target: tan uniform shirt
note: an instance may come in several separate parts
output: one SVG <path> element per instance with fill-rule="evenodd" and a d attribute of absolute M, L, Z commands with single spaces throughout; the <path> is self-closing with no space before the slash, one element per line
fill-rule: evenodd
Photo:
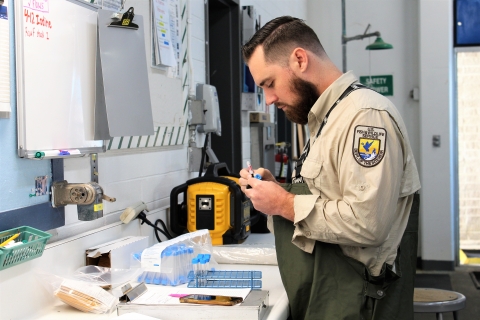
<path fill-rule="evenodd" d="M 331 113 L 319 137 L 315 140 L 319 127 L 329 109 L 349 85 L 358 80 L 352 72 L 348 72 L 335 81 L 320 97 L 310 111 L 308 121 L 310 136 L 310 151 L 300 172 L 313 195 L 296 195 L 294 199 L 295 227 L 292 243 L 306 252 L 313 252 L 315 241 L 339 244 L 344 254 L 365 264 L 373 275 L 378 275 L 384 263 L 392 264 L 396 258 L 397 250 L 406 227 L 413 199 L 413 194 L 420 189 L 420 181 L 404 123 L 398 111 L 391 101 L 370 89 L 359 89 L 354 91 L 341 101 Z"/>

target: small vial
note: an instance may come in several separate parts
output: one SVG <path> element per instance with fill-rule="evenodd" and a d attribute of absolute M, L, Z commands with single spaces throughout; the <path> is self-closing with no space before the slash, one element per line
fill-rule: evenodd
<path fill-rule="evenodd" d="M 194 252 L 193 248 L 188 247 L 188 253 L 187 258 L 188 256 L 188 262 L 187 275 L 188 277 L 188 273 L 193 270 L 192 260 L 194 257 Z"/>
<path fill-rule="evenodd" d="M 193 258 L 192 261 L 193 274 L 195 282 L 195 287 L 199 287 L 199 263 L 198 258 Z"/>
<path fill-rule="evenodd" d="M 208 275 L 208 271 L 212 270 L 210 268 L 210 260 L 211 256 L 210 254 L 206 254 L 205 256 L 206 264 L 206 275 Z"/>
<path fill-rule="evenodd" d="M 202 287 L 205 287 L 207 283 L 207 278 L 206 280 L 207 274 L 206 264 L 206 260 L 204 257 L 200 262 L 200 267 L 201 281 L 200 283 Z"/>

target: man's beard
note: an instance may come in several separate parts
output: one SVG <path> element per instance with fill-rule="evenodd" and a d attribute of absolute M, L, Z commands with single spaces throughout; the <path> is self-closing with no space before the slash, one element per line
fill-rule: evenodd
<path fill-rule="evenodd" d="M 308 114 L 310 110 L 320 96 L 320 94 L 314 84 L 299 78 L 300 77 L 293 76 L 291 80 L 291 90 L 297 95 L 297 99 L 290 105 L 281 103 L 275 105 L 278 106 L 284 105 L 288 107 L 288 108 L 284 110 L 286 115 L 287 119 L 295 123 L 304 125 L 308 123 Z"/>

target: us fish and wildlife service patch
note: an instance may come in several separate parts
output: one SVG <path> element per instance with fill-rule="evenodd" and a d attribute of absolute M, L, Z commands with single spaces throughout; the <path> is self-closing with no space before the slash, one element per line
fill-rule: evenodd
<path fill-rule="evenodd" d="M 365 167 L 372 167 L 380 163 L 384 157 L 385 153 L 387 134 L 386 130 L 383 128 L 359 125 L 355 127 L 353 146 L 353 155 L 357 163 Z"/>

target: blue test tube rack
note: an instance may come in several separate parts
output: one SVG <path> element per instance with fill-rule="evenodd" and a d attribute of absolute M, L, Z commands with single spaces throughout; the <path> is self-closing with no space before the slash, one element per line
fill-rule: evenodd
<path fill-rule="evenodd" d="M 197 275 L 193 272 L 190 272 L 188 276 L 189 281 L 187 286 L 190 288 L 245 288 L 258 289 L 262 288 L 262 271 L 236 271 L 224 270 L 226 271 L 218 270 L 212 270 L 203 275 Z"/>

